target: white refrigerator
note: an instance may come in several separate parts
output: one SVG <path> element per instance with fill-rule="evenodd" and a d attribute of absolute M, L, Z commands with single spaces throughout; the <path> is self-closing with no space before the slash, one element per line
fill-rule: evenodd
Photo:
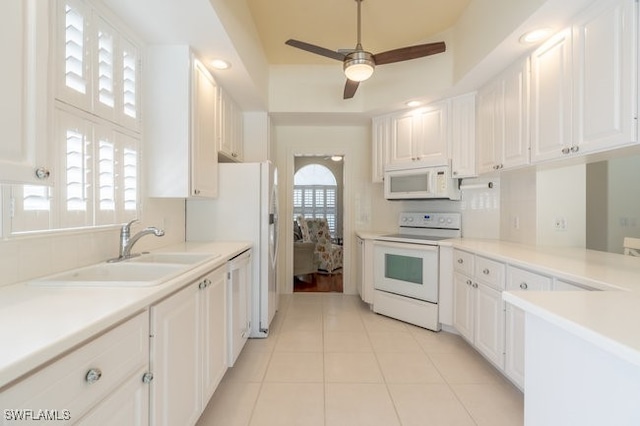
<path fill-rule="evenodd" d="M 276 277 L 276 263 L 278 243 L 277 227 L 278 213 L 277 190 L 277 170 L 271 162 L 259 163 L 219 163 L 219 196 L 214 200 L 188 200 L 186 207 L 186 240 L 191 241 L 249 241 L 253 242 L 252 287 L 252 308 L 250 337 L 263 338 L 268 336 L 270 324 L 277 310 L 278 296 Z"/>

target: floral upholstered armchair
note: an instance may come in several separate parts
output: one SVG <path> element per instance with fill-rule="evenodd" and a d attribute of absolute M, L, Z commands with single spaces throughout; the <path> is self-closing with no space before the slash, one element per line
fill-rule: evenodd
<path fill-rule="evenodd" d="M 315 245 L 315 254 L 319 263 L 318 269 L 331 273 L 343 267 L 343 250 L 342 246 L 336 245 L 331 242 L 331 237 L 328 225 L 326 219 L 305 219 L 301 216 L 298 216 L 297 221 L 302 233 L 303 241 L 312 241 Z"/>

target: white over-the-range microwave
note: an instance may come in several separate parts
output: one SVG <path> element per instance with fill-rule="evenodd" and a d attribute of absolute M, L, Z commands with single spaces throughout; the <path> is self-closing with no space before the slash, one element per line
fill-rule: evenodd
<path fill-rule="evenodd" d="M 443 199 L 460 200 L 459 179 L 452 178 L 449 166 L 439 166 L 437 167 L 426 167 L 398 170 L 386 170 L 384 174 L 384 190 L 385 198 L 389 200 L 412 200 L 435 199 Z"/>

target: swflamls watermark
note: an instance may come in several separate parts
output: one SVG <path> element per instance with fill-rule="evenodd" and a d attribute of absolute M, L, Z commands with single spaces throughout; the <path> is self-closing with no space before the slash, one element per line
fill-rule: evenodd
<path fill-rule="evenodd" d="M 70 410 L 64 409 L 4 409 L 4 419 L 7 421 L 67 421 L 71 419 L 71 415 Z"/>

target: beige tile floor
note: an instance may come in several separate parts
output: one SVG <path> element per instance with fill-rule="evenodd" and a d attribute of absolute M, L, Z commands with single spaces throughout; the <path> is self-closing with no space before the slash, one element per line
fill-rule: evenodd
<path fill-rule="evenodd" d="M 249 340 L 234 367 L 229 369 L 198 423 L 199 426 L 285 426 L 289 425 L 402 426 L 519 426 L 523 424 L 523 395 L 457 335 L 444 332 L 436 333 L 372 313 L 358 297 L 327 293 L 297 293 L 282 297 L 278 312 L 273 321 L 269 338 Z"/>

